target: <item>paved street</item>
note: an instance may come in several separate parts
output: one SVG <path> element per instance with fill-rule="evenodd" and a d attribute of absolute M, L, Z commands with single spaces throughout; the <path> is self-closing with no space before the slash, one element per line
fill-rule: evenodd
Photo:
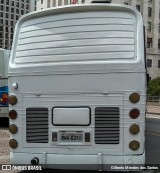
<path fill-rule="evenodd" d="M 1 164 L 5 163 L 9 163 L 9 154 L 10 150 L 9 152 L 8 142 L 9 136 L 9 132 L 7 128 L 1 128 L 0 137 L 1 141 L 0 139 L 0 146 L 4 147 L 0 150 L 0 163 L 3 163 Z"/>
<path fill-rule="evenodd" d="M 9 156 L 10 148 L 8 144 L 9 138 L 10 137 L 9 133 L 8 128 L 4 127 L 0 127 L 0 164 L 8 164 L 10 163 Z M 0 173 L 15 173 L 18 171 L 6 171 L 8 172 L 4 171 L 0 171 Z"/>
<path fill-rule="evenodd" d="M 146 159 L 148 164 L 160 164 L 160 115 L 148 114 L 147 113 L 146 126 L 146 152 L 147 150 L 146 155 Z"/>

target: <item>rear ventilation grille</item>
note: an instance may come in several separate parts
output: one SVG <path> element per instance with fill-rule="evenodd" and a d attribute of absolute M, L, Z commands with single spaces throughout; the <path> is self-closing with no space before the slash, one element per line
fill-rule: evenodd
<path fill-rule="evenodd" d="M 29 143 L 48 143 L 48 109 L 46 108 L 27 108 L 26 111 L 26 141 Z"/>
<path fill-rule="evenodd" d="M 119 108 L 117 107 L 96 107 L 95 110 L 95 143 L 98 144 L 119 144 Z"/>

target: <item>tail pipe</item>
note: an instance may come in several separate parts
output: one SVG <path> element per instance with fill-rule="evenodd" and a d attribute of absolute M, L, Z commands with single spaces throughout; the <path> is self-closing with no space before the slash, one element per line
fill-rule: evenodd
<path fill-rule="evenodd" d="M 31 160 L 31 164 L 34 165 L 38 165 L 39 163 L 39 159 L 36 157 L 35 157 Z"/>

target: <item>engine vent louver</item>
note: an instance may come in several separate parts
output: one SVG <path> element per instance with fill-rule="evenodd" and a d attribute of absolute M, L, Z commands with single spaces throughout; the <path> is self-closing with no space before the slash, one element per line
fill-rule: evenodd
<path fill-rule="evenodd" d="M 96 107 L 95 110 L 95 143 L 98 144 L 119 144 L 119 108 L 117 107 Z"/>
<path fill-rule="evenodd" d="M 26 111 L 26 141 L 29 143 L 48 143 L 48 109 L 46 108 L 27 108 Z"/>

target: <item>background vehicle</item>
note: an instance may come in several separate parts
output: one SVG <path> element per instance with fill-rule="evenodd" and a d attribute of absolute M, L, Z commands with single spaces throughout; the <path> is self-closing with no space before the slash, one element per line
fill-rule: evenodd
<path fill-rule="evenodd" d="M 12 164 L 42 164 L 49 168 L 57 168 L 64 169 L 69 164 L 69 168 L 82 169 L 107 169 L 106 164 L 145 164 L 145 158 L 144 144 L 146 93 L 146 73 L 144 55 L 144 43 L 143 22 L 139 12 L 127 6 L 119 5 L 87 4 L 89 5 L 78 5 L 49 9 L 45 11 L 37 12 L 27 15 L 20 20 L 16 27 L 12 52 L 9 67 L 10 110 L 9 115 L 11 119 L 10 124 L 10 128 L 11 136 L 10 145 L 13 149 L 10 155 Z"/>
<path fill-rule="evenodd" d="M 0 49 L 0 118 L 8 118 L 8 114 L 9 110 L 8 105 L 8 66 L 10 51 L 2 49 Z M 0 121 L 0 124 L 4 122 L 2 121 Z"/>

